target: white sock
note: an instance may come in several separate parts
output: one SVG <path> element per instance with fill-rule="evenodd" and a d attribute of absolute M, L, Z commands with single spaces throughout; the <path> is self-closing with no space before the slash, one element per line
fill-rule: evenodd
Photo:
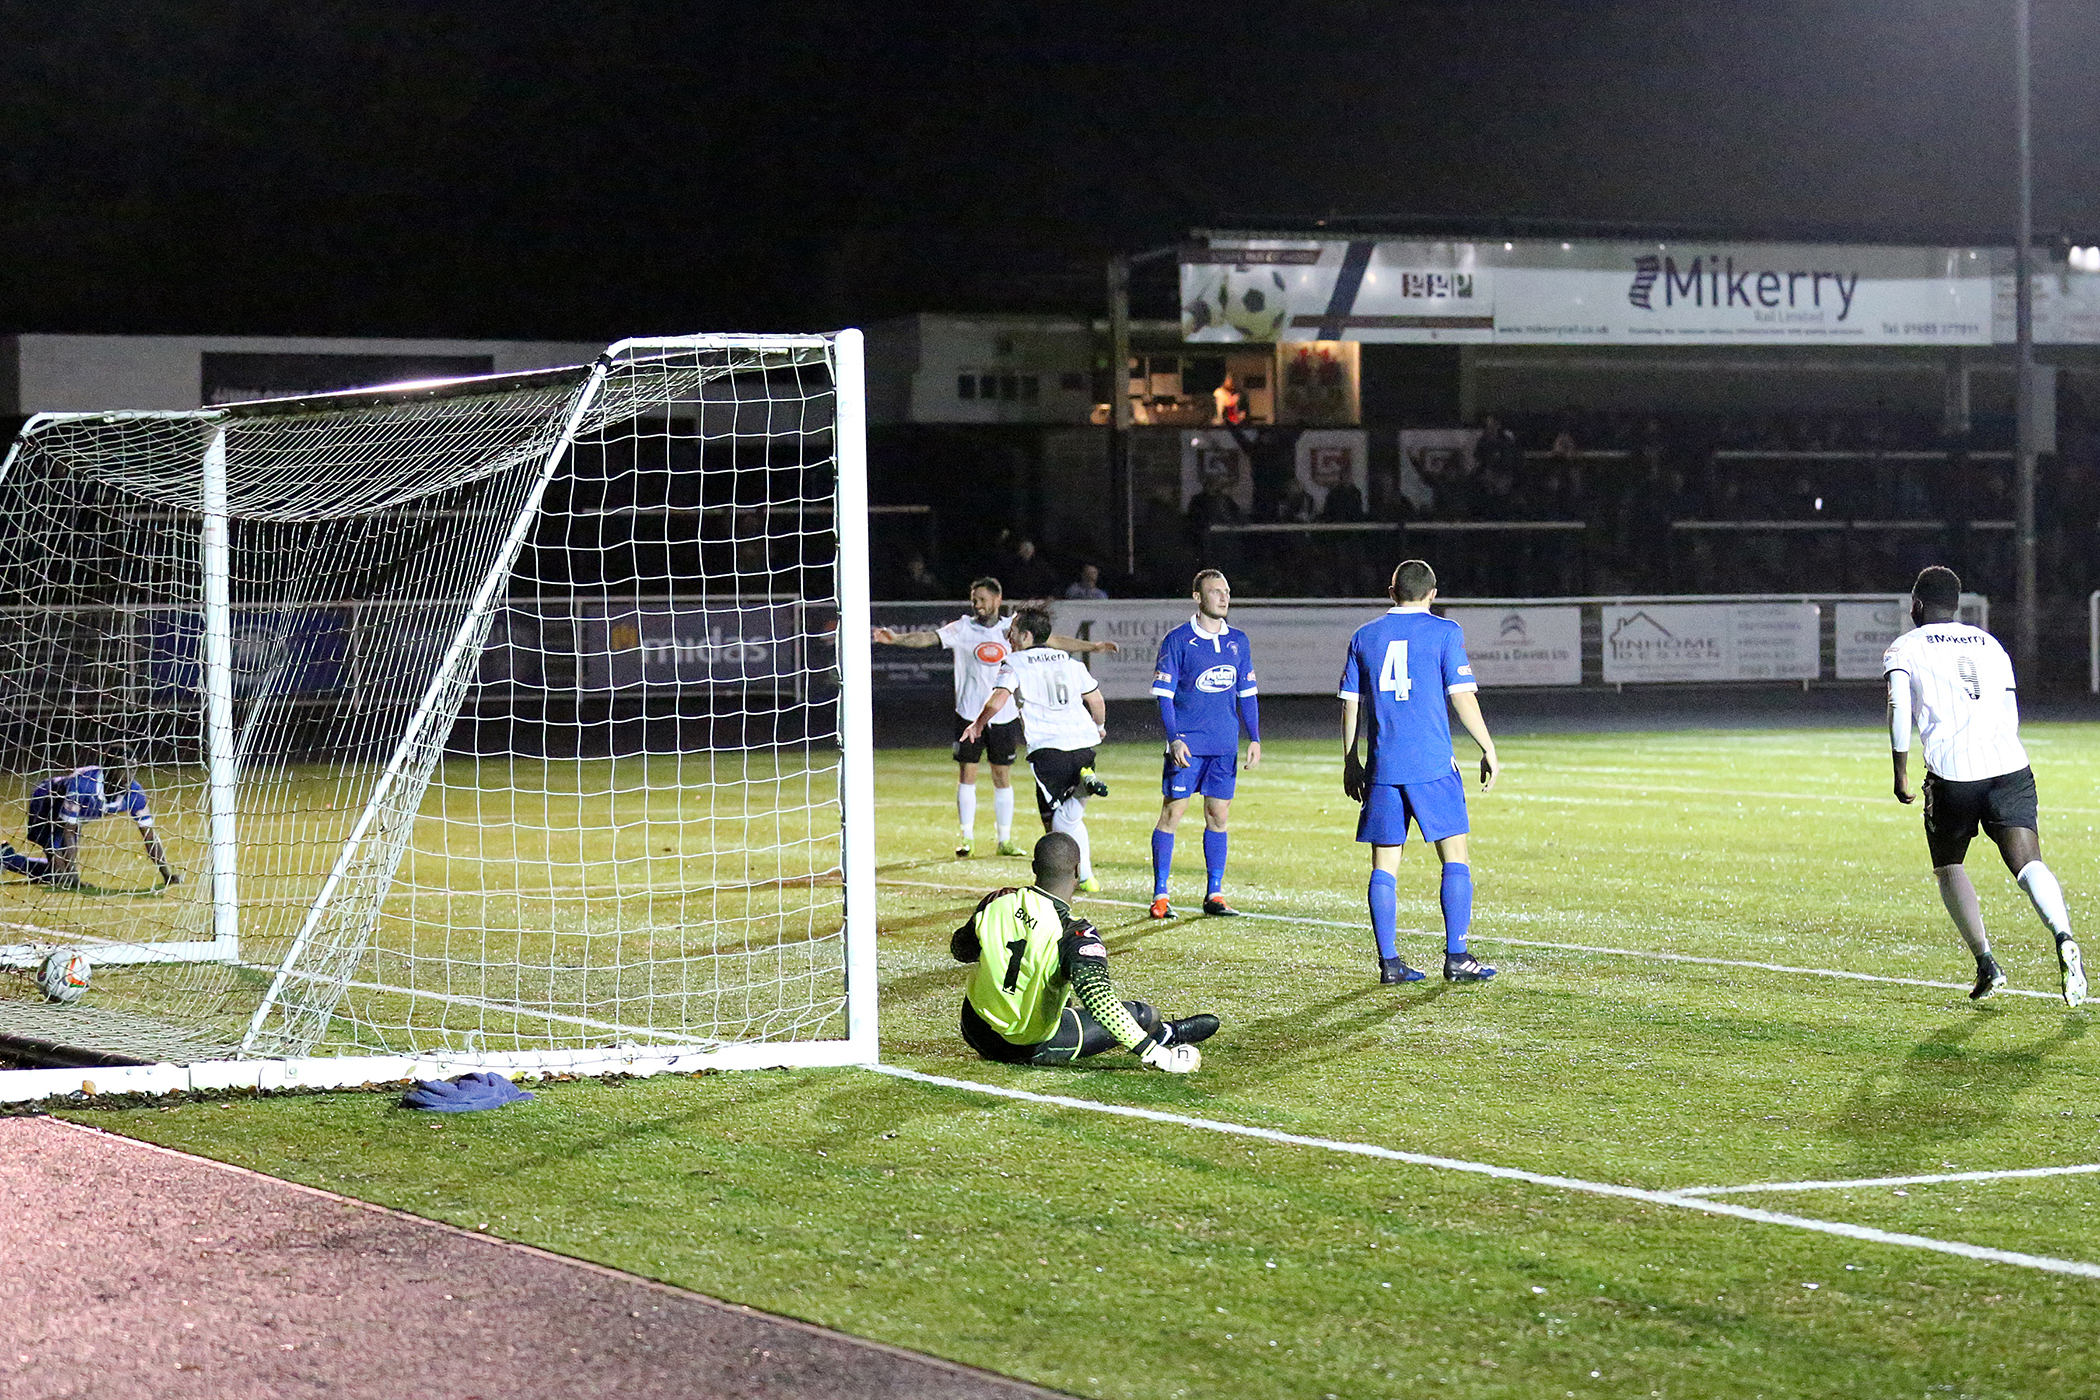
<path fill-rule="evenodd" d="M 2018 872 L 2016 879 L 2030 899 L 2041 919 L 2059 942 L 2073 937 L 2070 919 L 2059 882 L 2040 860 L 2030 862 Z"/>
<path fill-rule="evenodd" d="M 956 803 L 961 830 L 966 833 L 973 833 L 978 799 L 975 783 L 958 785 Z"/>
<path fill-rule="evenodd" d="M 1011 839 L 1015 807 L 1014 788 L 1009 787 L 994 787 L 993 801 L 997 839 L 1003 844 Z"/>
<path fill-rule="evenodd" d="M 1082 799 L 1071 797 L 1061 802 L 1055 810 L 1052 818 L 1051 829 L 1071 835 L 1079 845 L 1078 877 L 1082 882 L 1092 878 L 1093 870 L 1091 863 L 1089 834 L 1083 818 L 1084 806 Z"/>
<path fill-rule="evenodd" d="M 1944 905 L 1970 949 L 1980 959 L 1990 955 L 1990 947 L 1977 895 L 1964 867 L 1955 865 L 1935 869 L 1934 873 Z"/>

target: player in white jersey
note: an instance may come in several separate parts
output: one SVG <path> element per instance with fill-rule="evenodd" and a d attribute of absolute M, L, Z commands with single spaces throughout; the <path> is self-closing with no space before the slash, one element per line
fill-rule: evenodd
<path fill-rule="evenodd" d="M 2007 981 L 1992 954 L 1976 893 L 1962 862 L 1980 824 L 2055 939 L 2066 1005 L 2077 1006 L 2086 998 L 2087 983 L 2060 884 L 2039 858 L 2038 806 L 2033 773 L 2019 738 L 2015 680 L 2010 658 L 1991 634 L 1958 621 L 1960 582 L 1952 570 L 1933 565 L 1917 575 L 1910 612 L 1916 627 L 1896 639 L 1884 656 L 1895 797 L 1907 806 L 1918 799 L 1909 786 L 1907 763 L 1914 718 L 1922 740 L 1927 771 L 1923 784 L 1925 835 L 1943 902 L 1975 957 L 1977 973 L 1971 999 L 1987 998 Z"/>
<path fill-rule="evenodd" d="M 1015 649 L 1000 668 L 991 694 L 965 735 L 973 739 L 1011 697 L 1020 709 L 1044 829 L 1072 835 L 1079 849 L 1079 888 L 1091 892 L 1101 888 L 1093 873 L 1084 808 L 1097 743 L 1105 739 L 1105 706 L 1097 680 L 1073 657 L 1053 645 L 1052 621 L 1048 611 L 1031 607 L 1016 614 L 1010 626 Z"/>
<path fill-rule="evenodd" d="M 958 858 L 969 856 L 973 850 L 979 762 L 989 756 L 993 789 L 997 853 L 1002 856 L 1022 856 L 1028 852 L 1011 837 L 1014 803 L 1010 777 L 1021 737 L 1020 718 L 1010 703 L 975 740 L 963 740 L 963 732 L 989 696 L 997 671 L 1009 653 L 1008 629 L 1011 619 L 1001 615 L 1003 592 L 1000 580 L 988 576 L 973 580 L 969 592 L 971 611 L 933 631 L 900 633 L 886 627 L 875 627 L 871 633 L 874 643 L 919 648 L 941 646 L 954 653 L 956 743 L 952 754 L 959 767 L 956 803 L 959 827 L 955 850 Z M 1118 644 L 1053 636 L 1048 644 L 1073 652 L 1114 652 Z"/>

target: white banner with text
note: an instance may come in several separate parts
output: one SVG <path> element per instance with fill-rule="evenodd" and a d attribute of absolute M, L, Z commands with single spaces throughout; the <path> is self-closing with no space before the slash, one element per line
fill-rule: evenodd
<path fill-rule="evenodd" d="M 1763 603 L 1659 604 L 1605 604 L 1601 610 L 1602 678 L 1607 683 L 1816 679 L 1820 668 L 1820 608 L 1815 603 Z"/>
<path fill-rule="evenodd" d="M 1576 686 L 1581 682 L 1581 610 L 1580 606 L 1449 607 L 1442 614 L 1461 625 L 1466 651 L 1480 685 L 1485 688 L 1521 686 Z"/>
<path fill-rule="evenodd" d="M 1194 342 L 1352 341 L 1543 344 L 1756 344 L 1964 345 L 1992 343 L 1999 327 L 1994 271 L 2001 260 L 1992 248 L 1807 244 L 1524 240 L 1469 242 L 1218 237 L 1181 251 L 1183 337 Z M 2076 331 L 2074 280 L 2066 277 L 2051 305 L 2050 330 Z"/>

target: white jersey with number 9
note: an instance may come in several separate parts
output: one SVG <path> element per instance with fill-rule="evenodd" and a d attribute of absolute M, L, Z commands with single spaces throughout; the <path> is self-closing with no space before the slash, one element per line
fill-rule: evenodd
<path fill-rule="evenodd" d="M 1927 768 L 1941 779 L 1954 782 L 1975 781 L 2018 771 L 2029 764 L 2018 734 L 2019 722 L 2014 672 L 2008 653 L 1994 637 L 1979 628 L 1951 621 L 1925 624 L 1897 638 L 1884 655 L 1883 673 L 1892 685 L 1907 676 L 1912 708 L 1920 734 Z"/>

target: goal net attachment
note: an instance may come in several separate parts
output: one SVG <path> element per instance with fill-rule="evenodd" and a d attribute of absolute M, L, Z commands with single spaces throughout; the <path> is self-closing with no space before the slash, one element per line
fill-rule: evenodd
<path fill-rule="evenodd" d="M 865 445 L 860 335 L 706 336 L 620 342 L 591 366 L 172 412 L 44 414 L 29 421 L 0 468 L 0 1002 L 0 1054 L 97 1069 L 100 1090 L 366 1082 L 479 1068 L 533 1072 L 858 1062 L 876 1056 L 867 664 Z M 56 1069 L 0 1073 L 0 1098 L 44 1097 L 45 1084 Z M 87 956 L 86 990 L 40 975 L 54 951 Z"/>

